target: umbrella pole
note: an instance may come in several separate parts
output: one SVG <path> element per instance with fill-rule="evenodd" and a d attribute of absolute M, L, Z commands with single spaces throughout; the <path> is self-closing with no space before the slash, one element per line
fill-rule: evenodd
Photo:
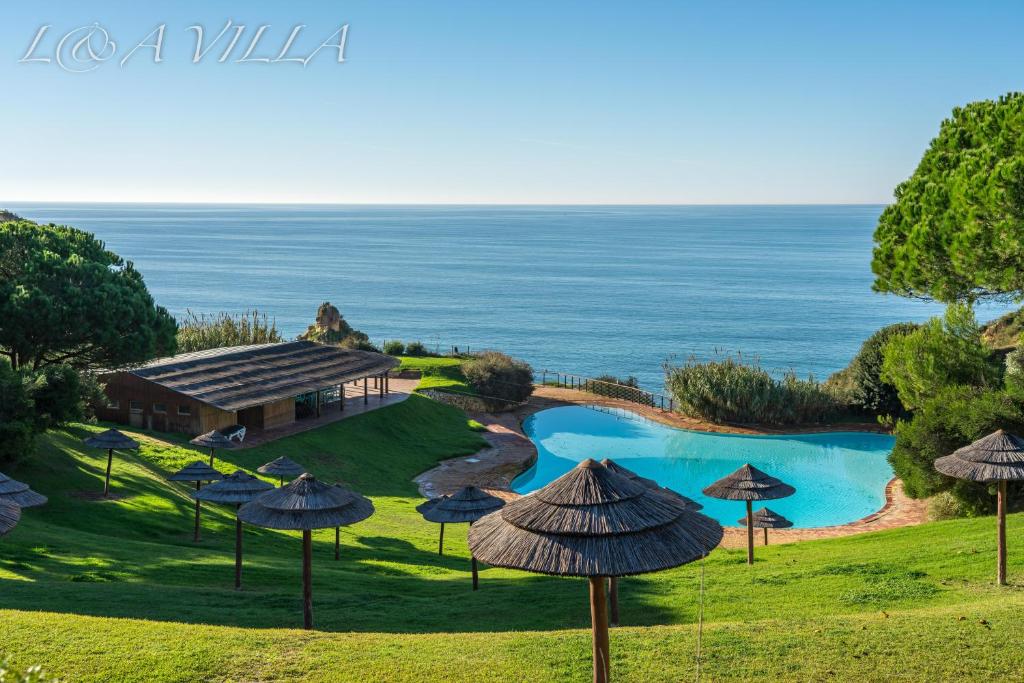
<path fill-rule="evenodd" d="M 304 629 L 309 630 L 313 629 L 312 592 L 312 573 L 311 569 L 312 559 L 311 529 L 303 529 L 303 591 Z"/>
<path fill-rule="evenodd" d="M 241 590 L 242 559 L 242 521 L 236 517 L 236 535 L 235 562 L 235 590 Z M 241 506 L 239 505 L 236 510 Z"/>
<path fill-rule="evenodd" d="M 105 482 L 104 487 L 103 497 L 108 497 L 109 493 L 110 477 L 112 465 L 112 457 L 113 449 L 108 449 L 108 460 L 106 468 Z"/>
<path fill-rule="evenodd" d="M 200 509 L 201 503 L 198 497 L 195 502 L 195 512 L 194 535 L 194 542 L 200 542 Z M 201 487 L 201 482 L 197 481 L 196 484 L 196 490 L 199 491 Z"/>
<path fill-rule="evenodd" d="M 474 555 L 473 556 L 471 552 L 471 560 L 472 582 L 472 588 L 474 591 L 478 590 L 478 568 L 477 561 Z M 470 521 L 469 526 L 471 527 L 473 523 Z"/>
<path fill-rule="evenodd" d="M 212 468 L 214 465 L 214 459 L 215 449 L 211 447 L 210 452 L 210 459 L 209 466 Z"/>
<path fill-rule="evenodd" d="M 593 683 L 608 683 L 610 673 L 607 598 L 605 588 L 605 577 L 589 577 L 592 624 L 593 658 Z"/>
<path fill-rule="evenodd" d="M 748 500 L 746 504 L 747 548 L 747 565 L 753 565 L 753 546 L 753 526 L 752 501 Z"/>
<path fill-rule="evenodd" d="M 766 526 L 764 529 L 764 545 L 767 546 L 768 544 L 768 529 Z"/>
<path fill-rule="evenodd" d="M 340 560 L 340 527 L 336 527 L 335 542 L 335 554 L 334 558 L 336 561 Z"/>
<path fill-rule="evenodd" d="M 444 526 L 443 521 L 440 526 L 440 535 L 439 539 L 438 552 L 439 556 L 443 555 Z"/>
<path fill-rule="evenodd" d="M 608 582 L 610 613 L 609 621 L 611 626 L 619 626 L 619 612 L 618 589 L 618 581 L 617 577 L 610 577 Z"/>
<path fill-rule="evenodd" d="M 998 481 L 997 507 L 997 584 L 1001 586 L 1006 585 L 1006 512 L 1007 481 Z"/>

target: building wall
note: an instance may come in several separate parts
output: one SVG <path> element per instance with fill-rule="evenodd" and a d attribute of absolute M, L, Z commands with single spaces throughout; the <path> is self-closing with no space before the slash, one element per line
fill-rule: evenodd
<path fill-rule="evenodd" d="M 295 421 L 295 398 L 289 398 L 267 404 L 262 406 L 263 416 L 263 428 L 268 429 L 288 425 Z"/>
<path fill-rule="evenodd" d="M 220 410 L 184 395 L 170 390 L 127 372 L 117 372 L 101 377 L 110 405 L 97 407 L 96 412 L 99 419 L 116 423 L 160 431 L 181 432 L 192 436 L 235 424 L 236 416 L 234 412 Z"/>

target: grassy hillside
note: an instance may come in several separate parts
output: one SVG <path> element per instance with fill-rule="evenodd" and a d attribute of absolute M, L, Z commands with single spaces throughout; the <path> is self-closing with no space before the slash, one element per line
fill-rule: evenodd
<path fill-rule="evenodd" d="M 36 456 L 11 474 L 51 497 L 50 505 L 24 512 L 22 524 L 0 541 L 0 652 L 21 665 L 36 663 L 69 680 L 243 680 L 432 681 L 585 680 L 589 675 L 589 619 L 586 582 L 485 568 L 479 593 L 470 591 L 464 526 L 448 530 L 445 557 L 436 555 L 437 526 L 423 521 L 413 508 L 419 501 L 410 478 L 443 457 L 474 452 L 482 443 L 459 412 L 414 395 L 409 401 L 256 449 L 224 453 L 230 465 L 251 470 L 277 455 L 288 454 L 327 480 L 341 479 L 374 498 L 378 513 L 365 522 L 343 530 L 343 560 L 333 561 L 333 529 L 314 534 L 314 603 L 318 632 L 301 632 L 299 535 L 246 527 L 245 590 L 233 591 L 233 517 L 227 508 L 204 506 L 204 541 L 191 543 L 191 503 L 186 487 L 165 482 L 165 474 L 201 456 L 179 441 L 144 434 L 140 455 L 116 460 L 113 501 L 95 501 L 80 494 L 101 489 L 104 454 L 83 449 L 79 440 L 94 427 L 78 426 L 46 435 Z M 1024 516 L 1014 515 L 1009 521 L 1011 588 L 993 587 L 995 538 L 992 519 L 960 520 L 840 539 L 758 549 L 758 563 L 747 569 L 742 551 L 715 551 L 707 561 L 703 671 L 707 680 L 750 678 L 868 680 L 899 676 L 904 680 L 1020 678 L 1019 632 L 1024 623 Z M 623 626 L 612 632 L 613 667 L 617 680 L 674 681 L 693 678 L 700 564 L 621 582 Z"/>

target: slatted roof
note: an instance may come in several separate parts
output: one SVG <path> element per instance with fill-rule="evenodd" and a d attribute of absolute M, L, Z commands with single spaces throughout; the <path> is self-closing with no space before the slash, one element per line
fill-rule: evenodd
<path fill-rule="evenodd" d="M 361 378 L 380 374 L 397 366 L 400 361 L 387 355 L 324 345 L 309 341 L 290 342 L 232 347 L 189 353 L 153 361 L 129 372 L 168 389 L 226 411 L 236 411 L 296 396 Z"/>

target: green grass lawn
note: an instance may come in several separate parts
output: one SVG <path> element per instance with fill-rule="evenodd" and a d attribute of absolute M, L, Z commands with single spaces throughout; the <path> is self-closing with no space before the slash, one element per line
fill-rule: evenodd
<path fill-rule="evenodd" d="M 421 379 L 416 389 L 436 389 L 473 394 L 477 393 L 468 383 L 461 369 L 462 359 L 446 357 L 400 357 L 401 365 L 399 370 L 412 370 L 421 372 Z"/>
<path fill-rule="evenodd" d="M 299 534 L 246 527 L 245 590 L 233 591 L 233 517 L 230 509 L 204 505 L 203 542 L 191 543 L 192 502 L 185 486 L 165 482 L 165 475 L 202 455 L 180 440 L 144 433 L 139 456 L 117 456 L 112 481 L 117 500 L 95 501 L 80 494 L 101 490 L 105 454 L 81 448 L 80 438 L 99 427 L 80 425 L 46 435 L 34 457 L 8 473 L 51 497 L 48 506 L 24 511 L 22 524 L 0 541 L 0 652 L 21 667 L 40 662 L 49 672 L 73 681 L 305 680 L 310 681 L 576 681 L 589 679 L 590 639 L 586 582 L 484 568 L 478 593 L 470 590 L 464 525 L 447 529 L 445 557 L 436 555 L 437 526 L 423 521 L 413 508 L 420 501 L 410 478 L 443 458 L 475 452 L 482 443 L 459 411 L 415 395 L 404 402 L 255 449 L 225 452 L 219 467 L 253 469 L 278 455 L 289 455 L 327 481 L 342 480 L 373 498 L 378 512 L 366 521 L 343 530 L 342 560 L 333 561 L 333 529 L 314 533 L 314 607 L 318 632 L 302 632 Z M 717 550 L 706 561 L 702 672 L 706 679 L 855 680 L 1020 680 L 1024 615 L 1024 514 L 1009 517 L 1011 587 L 993 586 L 995 538 L 992 518 L 960 520 L 831 540 L 759 548 L 754 568 L 745 566 L 743 551 Z M 680 681 L 694 678 L 700 564 L 620 582 L 623 626 L 612 631 L 613 672 L 618 681 Z"/>

